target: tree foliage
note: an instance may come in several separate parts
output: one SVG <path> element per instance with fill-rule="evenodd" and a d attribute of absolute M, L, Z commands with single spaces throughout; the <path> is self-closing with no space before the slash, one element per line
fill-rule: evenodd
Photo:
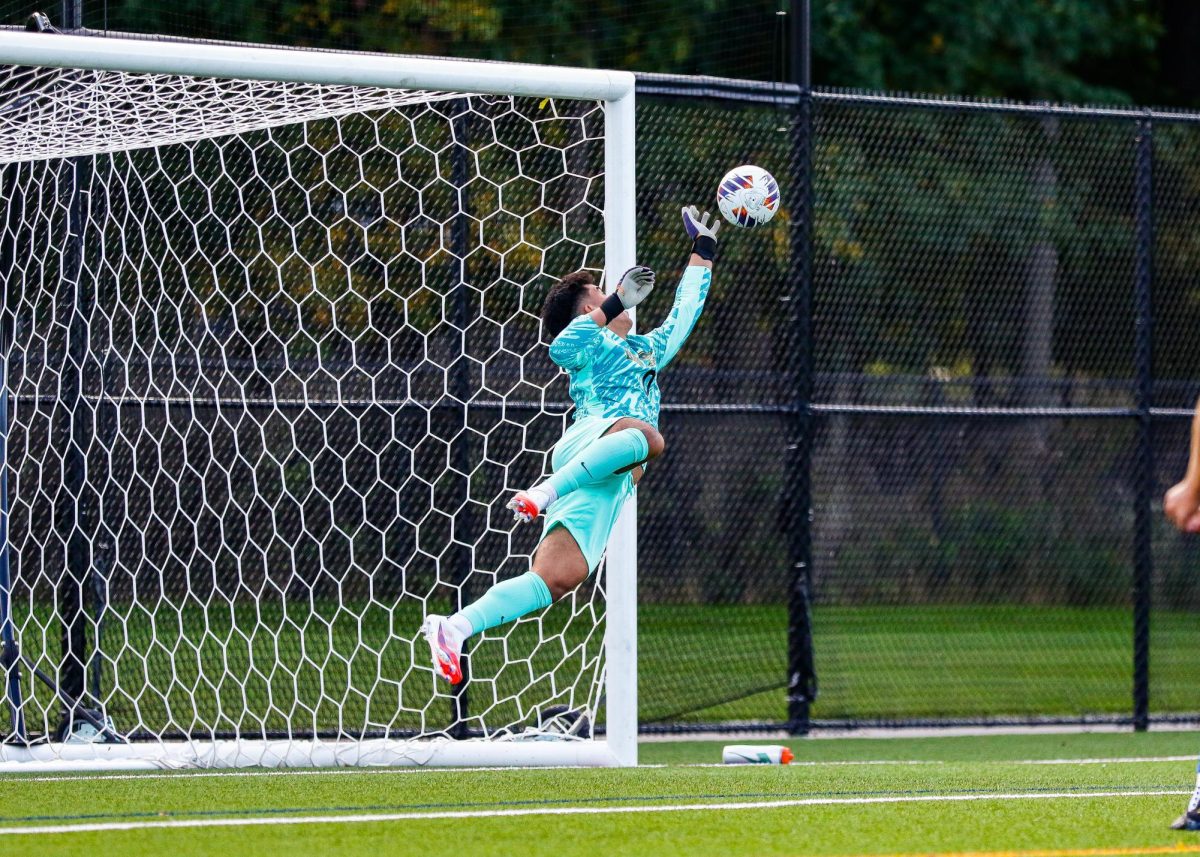
<path fill-rule="evenodd" d="M 1040 100 L 1128 102 L 1136 76 L 1145 72 L 1162 32 L 1159 17 L 1147 3 L 1119 0 L 881 0 L 819 0 L 814 5 L 814 46 L 817 80 L 820 84 Z M 1123 68 L 1125 79 L 1107 67 Z"/>
<path fill-rule="evenodd" d="M 261 0 L 83 0 L 85 27 L 303 46 L 607 67 L 644 71 L 780 80 L 786 75 L 791 50 L 786 38 L 791 0 Z M 812 0 L 814 79 L 817 85 L 1083 102 L 1145 102 L 1200 105 L 1200 82 L 1177 79 L 1195 66 L 1189 59 L 1200 17 L 1189 12 L 1192 0 Z M 0 3 L 6 23 L 20 23 L 36 6 L 27 2 Z"/>

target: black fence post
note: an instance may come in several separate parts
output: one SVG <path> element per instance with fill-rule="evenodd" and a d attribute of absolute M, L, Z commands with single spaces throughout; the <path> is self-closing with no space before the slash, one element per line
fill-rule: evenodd
<path fill-rule="evenodd" d="M 13 579 L 10 561 L 8 477 L 9 471 L 9 397 L 11 362 L 13 350 L 15 319 L 10 316 L 10 309 L 17 302 L 10 298 L 11 282 L 7 280 L 14 267 L 18 252 L 18 226 L 24 213 L 24 197 L 20 182 L 19 164 L 9 164 L 0 174 L 1 199 L 6 202 L 3 234 L 0 238 L 0 278 L 4 278 L 5 286 L 0 303 L 0 648 L 0 675 L 4 676 L 4 693 L 11 715 L 9 739 L 23 742 L 27 740 L 15 617 L 13 606 Z"/>
<path fill-rule="evenodd" d="M 1136 234 L 1135 301 L 1136 322 L 1135 335 L 1136 407 L 1138 424 L 1136 446 L 1135 483 L 1133 614 L 1133 724 L 1136 731 L 1145 731 L 1149 724 L 1149 691 L 1150 630 L 1153 571 L 1152 544 L 1152 506 L 1155 480 L 1152 438 L 1153 363 L 1152 292 L 1154 273 L 1153 171 L 1154 161 L 1152 122 L 1148 113 L 1137 125 L 1135 175 L 1135 222 Z"/>
<path fill-rule="evenodd" d="M 795 126 L 792 130 L 794 145 L 793 155 L 798 178 L 796 199 L 792 206 L 790 320 L 796 356 L 792 367 L 793 401 L 786 472 L 787 518 L 790 536 L 789 553 L 791 562 L 788 613 L 788 697 L 787 730 L 794 735 L 807 734 L 810 723 L 810 707 L 817 694 L 811 623 L 812 545 L 811 522 L 812 489 L 811 479 L 813 419 L 812 406 L 814 360 L 812 334 L 813 280 L 812 271 L 813 215 L 814 207 L 812 157 L 813 147 L 813 99 L 811 87 L 810 0 L 792 0 L 792 78 L 800 87 Z"/>
<path fill-rule="evenodd" d="M 66 162 L 67 186 L 66 191 L 67 231 L 61 276 L 62 316 L 65 321 L 66 340 L 57 408 L 63 421 L 65 450 L 63 466 L 63 483 L 56 501 L 56 528 L 64 543 L 66 559 L 57 587 L 56 600 L 61 624 L 61 659 L 58 672 L 59 688 L 68 698 L 82 702 L 86 685 L 86 620 L 84 592 L 89 564 L 82 529 L 83 518 L 82 499 L 85 465 L 83 451 L 86 447 L 82 408 L 84 362 L 87 349 L 87 318 L 84 307 L 83 246 L 86 212 L 83 187 L 90 179 L 87 158 L 77 157 Z M 82 28 L 82 3 L 78 0 L 61 0 L 61 29 L 68 32 Z M 54 738 L 64 740 L 72 728 L 76 713 L 65 705 Z"/>
<path fill-rule="evenodd" d="M 61 26 L 63 30 L 69 31 L 73 31 L 81 29 L 83 25 L 82 20 L 82 4 L 81 0 L 62 0 L 61 5 Z"/>
<path fill-rule="evenodd" d="M 63 483 L 56 501 L 56 527 L 65 549 L 65 563 L 58 582 L 57 603 L 61 625 L 61 659 L 58 672 L 59 687 L 68 699 L 83 700 L 86 685 L 86 621 L 84 593 L 90 565 L 83 527 L 86 512 L 83 507 L 85 471 L 84 451 L 87 443 L 83 397 L 84 369 L 88 347 L 88 321 L 87 292 L 84 281 L 84 233 L 87 210 L 84 187 L 90 182 L 89 161 L 81 156 L 66 163 L 67 233 L 64 244 L 64 266 L 61 276 L 59 312 L 66 335 L 57 405 L 64 446 Z M 64 706 L 55 738 L 62 740 L 71 728 L 76 713 Z"/>
<path fill-rule="evenodd" d="M 461 355 L 467 355 L 469 314 L 468 299 L 468 265 L 466 259 L 469 249 L 468 189 L 469 171 L 470 99 L 450 102 L 450 121 L 454 139 L 452 155 L 452 181 L 458 197 L 451 237 L 455 278 L 454 323 L 461 335 Z M 454 464 L 464 478 L 460 508 L 456 510 L 453 524 L 455 540 L 461 543 L 458 560 L 452 573 L 458 600 L 455 609 L 460 610 L 471 601 L 469 588 L 473 567 L 473 550 L 470 546 L 477 531 L 471 506 L 470 478 L 471 464 L 468 399 L 471 391 L 469 361 L 459 358 L 452 379 L 453 395 L 461 405 L 464 430 L 455 443 Z M 463 680 L 452 688 L 452 722 L 448 732 L 454 738 L 468 738 L 470 657 L 463 657 L 461 663 Z M 463 645 L 463 656 L 469 655 L 469 641 Z"/>

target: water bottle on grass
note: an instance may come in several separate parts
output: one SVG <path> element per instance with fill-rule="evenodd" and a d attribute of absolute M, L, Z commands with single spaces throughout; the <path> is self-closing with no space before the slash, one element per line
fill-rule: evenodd
<path fill-rule="evenodd" d="M 794 755 L 788 747 L 780 745 L 726 745 L 723 751 L 723 763 L 728 764 L 788 764 L 793 761 Z"/>

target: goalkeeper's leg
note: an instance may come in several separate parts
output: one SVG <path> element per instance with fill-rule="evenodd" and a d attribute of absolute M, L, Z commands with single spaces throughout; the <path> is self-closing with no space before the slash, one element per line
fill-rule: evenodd
<path fill-rule="evenodd" d="M 574 589 L 587 578 L 590 569 L 582 551 L 572 535 L 565 527 L 559 526 L 549 532 L 536 551 L 531 572 L 494 584 L 482 597 L 451 616 L 429 615 L 421 629 L 430 645 L 435 672 L 450 683 L 457 684 L 462 681 L 461 654 L 464 642 L 469 637 L 532 612 L 545 608 Z"/>
<path fill-rule="evenodd" d="M 428 616 L 422 630 L 431 648 L 435 672 L 454 685 L 462 681 L 461 654 L 463 644 L 468 637 L 546 607 L 575 589 L 600 563 L 609 537 L 626 499 L 631 495 L 643 469 L 635 467 L 632 471 L 577 489 L 547 512 L 542 539 L 535 552 L 530 572 L 495 584 L 481 598 L 449 617 L 434 615 Z"/>
<path fill-rule="evenodd" d="M 550 477 L 526 491 L 517 492 L 506 506 L 513 510 L 516 520 L 530 522 L 558 499 L 584 486 L 594 484 L 631 470 L 661 455 L 665 448 L 664 439 L 657 429 L 645 422 L 631 418 L 623 418 L 618 420 L 600 437 L 588 445 L 577 455 L 553 473 Z"/>

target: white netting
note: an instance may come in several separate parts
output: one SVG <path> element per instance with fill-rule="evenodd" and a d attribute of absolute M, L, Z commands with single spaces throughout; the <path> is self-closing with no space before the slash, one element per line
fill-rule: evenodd
<path fill-rule="evenodd" d="M 472 650 L 467 695 L 456 699 L 435 683 L 418 629 L 424 612 L 446 612 L 526 567 L 535 532 L 514 528 L 501 499 L 539 476 L 564 425 L 566 390 L 539 340 L 538 311 L 547 287 L 564 273 L 603 264 L 603 109 L 597 103 L 18 69 L 0 84 L 0 160 L 12 161 L 3 171 L 12 612 L 21 652 L 126 735 L 151 739 L 389 737 L 520 732 L 557 705 L 595 717 L 600 690 L 603 596 L 591 583 L 544 615 L 490 632 Z M 25 666 L 21 686 L 28 731 L 53 735 L 62 720 L 62 701 Z"/>
<path fill-rule="evenodd" d="M 92 70 L 44 68 L 13 69 L 4 81 L 0 106 L 0 162 L 91 155 L 186 142 L 369 111 L 456 98 L 462 95 L 414 90 L 254 81 L 235 81 L 160 75 L 134 75 Z"/>

